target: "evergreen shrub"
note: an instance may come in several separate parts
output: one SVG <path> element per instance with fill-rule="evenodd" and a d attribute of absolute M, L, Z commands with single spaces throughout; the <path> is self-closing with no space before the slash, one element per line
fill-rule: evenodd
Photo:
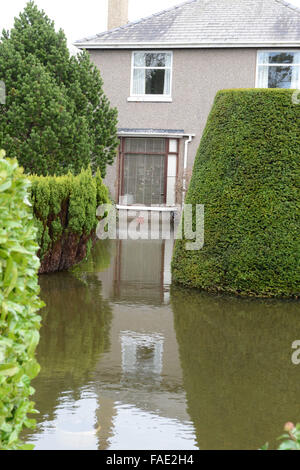
<path fill-rule="evenodd" d="M 204 289 L 215 292 L 219 291 L 251 296 L 280 297 L 299 297 L 300 291 L 300 106 L 292 103 L 292 90 L 274 89 L 239 89 L 220 91 L 217 95 L 206 126 L 195 160 L 193 174 L 185 202 L 192 205 L 205 204 L 205 244 L 203 250 L 188 252 L 185 248 L 186 240 L 181 240 L 176 243 L 172 266 L 174 282 L 187 286 Z"/>

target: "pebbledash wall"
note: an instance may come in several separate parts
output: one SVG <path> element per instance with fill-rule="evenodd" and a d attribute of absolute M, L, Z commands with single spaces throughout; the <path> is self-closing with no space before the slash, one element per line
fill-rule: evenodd
<path fill-rule="evenodd" d="M 130 95 L 132 50 L 89 50 L 92 60 L 100 70 L 104 83 L 104 90 L 113 106 L 117 107 L 119 114 L 119 128 L 156 129 L 182 129 L 187 134 L 196 134 L 188 149 L 188 169 L 192 169 L 195 156 L 207 118 L 217 91 L 221 89 L 234 88 L 251 88 L 256 86 L 256 72 L 257 54 L 258 48 L 221 48 L 219 49 L 173 49 L 172 90 L 172 102 L 127 102 Z M 118 186 L 117 159 L 112 167 L 108 167 L 107 176 L 105 182 L 109 187 L 112 197 L 116 200 L 118 192 Z M 184 138 L 180 143 L 179 166 L 179 173 L 183 171 Z"/>

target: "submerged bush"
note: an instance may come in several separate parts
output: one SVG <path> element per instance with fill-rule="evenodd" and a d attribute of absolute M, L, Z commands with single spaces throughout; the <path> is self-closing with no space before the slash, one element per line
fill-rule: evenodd
<path fill-rule="evenodd" d="M 99 169 L 94 177 L 90 169 L 86 169 L 76 176 L 69 174 L 64 176 L 54 177 L 30 176 L 32 184 L 31 191 L 31 199 L 33 207 L 35 221 L 38 228 L 38 242 L 40 246 L 39 256 L 41 260 L 40 273 L 60 271 L 69 268 L 86 257 L 95 238 L 95 231 L 98 221 L 96 214 L 98 206 L 109 202 L 108 191 L 102 180 Z"/>
<path fill-rule="evenodd" d="M 34 421 L 26 416 L 34 411 L 34 406 L 29 397 L 35 392 L 29 383 L 39 373 L 39 366 L 35 358 L 35 350 L 39 340 L 40 317 L 36 314 L 42 305 L 38 297 L 39 291 L 37 276 L 39 265 L 39 260 L 36 254 L 38 247 L 36 243 L 36 229 L 34 225 L 32 213 L 28 205 L 28 190 L 30 183 L 24 177 L 16 161 L 4 159 L 4 151 L 0 152 L 0 449 L 20 449 L 30 447 L 20 443 L 19 434 L 24 427 L 30 427 L 34 426 Z"/>
<path fill-rule="evenodd" d="M 196 158 L 192 178 L 186 199 L 187 204 L 205 204 L 205 245 L 201 251 L 185 251 L 185 240 L 177 242 L 172 267 L 174 281 L 184 285 L 214 291 L 220 291 L 246 295 L 273 297 L 298 297 L 300 293 L 300 182 L 300 106 L 292 104 L 292 90 L 251 89 L 247 90 L 226 90 L 218 93 L 201 141 Z"/>

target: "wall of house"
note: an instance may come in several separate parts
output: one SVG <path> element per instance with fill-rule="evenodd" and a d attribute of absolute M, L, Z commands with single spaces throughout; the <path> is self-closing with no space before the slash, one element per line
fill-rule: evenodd
<path fill-rule="evenodd" d="M 128 128 L 184 129 L 185 133 L 190 133 L 196 135 L 189 149 L 188 167 L 192 169 L 195 155 L 215 96 L 218 90 L 226 88 L 244 88 L 255 87 L 257 50 L 253 49 L 179 49 L 173 51 L 173 67 L 172 102 L 128 102 L 127 99 L 130 95 L 131 65 L 132 50 L 90 50 L 91 58 L 100 69 L 104 82 L 104 90 L 111 102 L 112 106 L 117 106 L 119 113 L 119 128 Z M 116 172 L 116 166 L 109 168 L 106 181 L 114 198 L 116 194 L 115 178 Z M 183 145 L 181 145 L 180 167 L 183 167 Z"/>

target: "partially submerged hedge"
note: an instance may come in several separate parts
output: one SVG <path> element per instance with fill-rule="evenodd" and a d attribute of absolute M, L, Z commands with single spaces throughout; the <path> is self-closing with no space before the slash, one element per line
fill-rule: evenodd
<path fill-rule="evenodd" d="M 215 291 L 231 292 L 243 295 L 286 297 L 299 297 L 300 290 L 300 106 L 292 103 L 292 90 L 251 89 L 247 90 L 227 90 L 218 92 L 196 157 L 193 174 L 186 200 L 188 204 L 205 204 L 205 247 L 199 251 L 185 251 L 185 241 L 177 241 L 172 266 L 173 280 L 184 285 Z"/>
<path fill-rule="evenodd" d="M 38 247 L 36 243 L 36 230 L 28 201 L 28 190 L 30 183 L 24 177 L 16 161 L 4 159 L 4 151 L 0 152 L 0 449 L 14 449 L 29 448 L 19 441 L 19 434 L 23 427 L 31 427 L 35 422 L 26 416 L 34 411 L 34 405 L 29 398 L 35 390 L 30 386 L 30 381 L 39 373 L 39 367 L 35 358 L 35 350 L 39 340 L 40 317 L 36 313 L 42 306 L 38 296 L 39 292 L 37 273 L 39 266 L 39 260 L 36 254 Z"/>
<path fill-rule="evenodd" d="M 90 169 L 82 170 L 80 174 L 76 176 L 69 174 L 65 176 L 54 177 L 30 176 L 32 184 L 31 191 L 31 199 L 36 224 L 38 228 L 38 242 L 40 247 L 39 256 L 41 260 L 40 273 L 60 271 L 69 268 L 86 257 L 95 238 L 95 231 L 98 221 L 96 216 L 97 206 L 109 202 L 108 191 L 102 180 L 99 170 L 94 178 Z"/>

